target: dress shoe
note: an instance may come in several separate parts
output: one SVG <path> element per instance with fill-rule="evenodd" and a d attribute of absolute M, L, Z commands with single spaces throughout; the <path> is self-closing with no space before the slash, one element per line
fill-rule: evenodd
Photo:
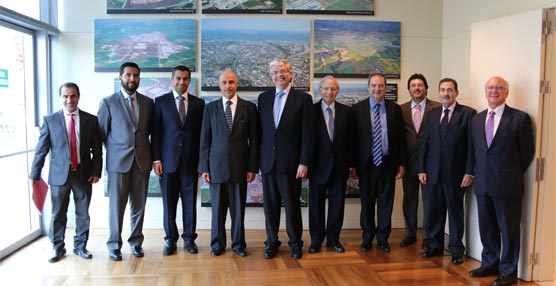
<path fill-rule="evenodd" d="M 237 249 L 234 250 L 234 251 L 236 254 L 237 255 L 241 257 L 246 257 L 247 255 L 247 251 L 246 253 L 245 249 L 241 248 Z"/>
<path fill-rule="evenodd" d="M 400 242 L 400 246 L 403 247 L 405 247 L 413 244 L 416 243 L 416 239 L 414 238 L 407 237 L 402 241 Z"/>
<path fill-rule="evenodd" d="M 499 271 L 498 269 L 482 268 L 477 268 L 473 270 L 472 269 L 469 273 L 469 276 L 477 278 L 479 278 L 491 276 L 495 276 L 499 275 Z"/>
<path fill-rule="evenodd" d="M 111 260 L 117 261 L 121 261 L 122 259 L 122 254 L 120 250 L 116 249 L 114 250 L 109 250 L 109 256 Z"/>
<path fill-rule="evenodd" d="M 136 257 L 143 257 L 144 255 L 144 251 L 141 246 L 132 246 L 131 249 L 132 250 L 132 254 Z"/>
<path fill-rule="evenodd" d="M 364 242 L 360 245 L 360 251 L 365 252 L 370 251 L 372 248 L 372 243 L 368 243 Z"/>
<path fill-rule="evenodd" d="M 224 249 L 218 248 L 214 248 L 212 249 L 211 250 L 211 256 L 220 256 L 224 251 Z"/>
<path fill-rule="evenodd" d="M 341 243 L 335 243 L 333 244 L 327 244 L 327 247 L 334 249 L 332 250 L 338 253 L 342 253 L 345 252 L 345 249 Z"/>
<path fill-rule="evenodd" d="M 491 285 L 494 286 L 500 286 L 513 285 L 517 283 L 517 279 L 516 277 L 504 276 L 500 276 L 494 281 L 493 281 Z"/>
<path fill-rule="evenodd" d="M 278 247 L 274 246 L 267 246 L 264 251 L 263 256 L 266 259 L 270 259 L 274 258 L 276 254 L 278 251 Z"/>
<path fill-rule="evenodd" d="M 75 255 L 79 255 L 81 257 L 85 259 L 91 259 L 93 255 L 84 247 L 82 248 L 74 248 L 73 252 Z"/>
<path fill-rule="evenodd" d="M 303 256 L 301 248 L 297 246 L 293 246 L 291 250 L 291 257 L 294 259 L 299 259 Z"/>
<path fill-rule="evenodd" d="M 163 255 L 166 256 L 173 255 L 176 251 L 177 250 L 176 243 L 174 242 L 166 241 L 163 251 Z"/>
<path fill-rule="evenodd" d="M 455 265 L 459 265 L 463 263 L 464 261 L 464 255 L 461 253 L 453 253 L 452 256 L 451 263 Z"/>
<path fill-rule="evenodd" d="M 309 253 L 319 253 L 321 249 L 321 246 L 316 244 L 311 244 L 308 250 Z"/>
<path fill-rule="evenodd" d="M 190 240 L 184 242 L 184 247 L 186 251 L 192 254 L 197 254 L 198 252 L 198 248 L 195 242 Z"/>
<path fill-rule="evenodd" d="M 428 239 L 423 239 L 422 245 L 422 249 L 425 250 L 429 250 L 429 243 Z"/>
<path fill-rule="evenodd" d="M 443 254 L 443 249 L 430 249 L 426 251 L 421 255 L 425 258 L 430 258 L 438 256 L 442 256 Z"/>
<path fill-rule="evenodd" d="M 391 250 L 390 245 L 387 243 L 379 243 L 378 246 L 382 251 L 386 252 L 390 252 Z"/>
<path fill-rule="evenodd" d="M 65 248 L 61 248 L 63 249 L 55 250 L 53 251 L 52 258 L 51 256 L 48 260 L 48 262 L 52 263 L 57 262 L 66 254 L 66 250 Z"/>

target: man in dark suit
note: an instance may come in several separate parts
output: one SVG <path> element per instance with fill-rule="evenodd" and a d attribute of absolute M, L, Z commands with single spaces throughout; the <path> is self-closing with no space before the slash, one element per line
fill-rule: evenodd
<path fill-rule="evenodd" d="M 427 249 L 427 244 L 429 226 L 428 217 L 428 211 L 430 207 L 424 191 L 427 186 L 421 185 L 417 174 L 419 135 L 421 134 L 422 126 L 425 116 L 433 109 L 440 106 L 439 102 L 431 100 L 427 98 L 428 84 L 426 78 L 421 74 L 414 74 L 408 79 L 407 86 L 411 100 L 401 105 L 404 123 L 404 129 L 407 152 L 407 158 L 406 173 L 402 179 L 403 185 L 403 208 L 406 230 L 406 236 L 400 243 L 401 247 L 408 246 L 416 242 L 417 227 L 417 217 L 419 194 L 419 187 L 423 190 L 422 196 L 423 206 L 423 213 L 422 234 L 423 240 L 422 247 Z"/>
<path fill-rule="evenodd" d="M 122 260 L 121 248 L 123 243 L 121 236 L 123 220 L 128 199 L 130 204 L 131 233 L 128 242 L 135 257 L 144 257 L 144 252 L 142 246 L 144 240 L 143 225 L 149 178 L 152 165 L 150 140 L 153 103 L 152 99 L 136 92 L 140 81 L 140 70 L 137 64 L 129 61 L 120 65 L 119 79 L 121 83 L 121 90 L 101 100 L 99 109 L 97 114 L 102 138 L 106 149 L 106 169 L 108 173 L 109 219 L 109 237 L 107 243 L 110 259 L 117 261 Z"/>
<path fill-rule="evenodd" d="M 497 76 L 489 78 L 485 85 L 485 95 L 488 102 L 488 108 L 477 115 L 473 118 L 471 140 L 475 164 L 475 170 L 474 189 L 477 201 L 479 229 L 481 240 L 483 246 L 481 267 L 468 272 L 471 277 L 485 277 L 493 275 L 498 277 L 491 285 L 511 285 L 517 283 L 517 267 L 520 250 L 520 230 L 522 199 L 524 188 L 524 174 L 531 163 L 535 152 L 535 144 L 531 120 L 528 114 L 519 110 L 512 108 L 505 103 L 509 90 L 509 86 L 506 80 Z"/>
<path fill-rule="evenodd" d="M 464 230 L 464 196 L 466 188 L 473 183 L 473 161 L 467 157 L 471 156 L 468 141 L 471 121 L 476 111 L 455 101 L 459 93 L 457 82 L 450 78 L 444 78 L 439 83 L 439 96 L 442 106 L 431 111 L 424 120 L 419 146 L 419 159 L 418 172 L 421 183 L 428 186 L 425 191 L 431 207 L 429 211 L 429 223 L 430 227 L 429 238 L 429 247 L 422 255 L 427 258 L 443 255 L 446 217 L 446 211 L 448 211 L 449 219 L 449 249 L 452 254 L 452 263 L 458 265 L 463 263 L 465 247 L 462 242 Z"/>
<path fill-rule="evenodd" d="M 155 174 L 159 176 L 163 202 L 165 238 L 164 255 L 173 255 L 176 251 L 176 246 L 179 236 L 176 220 L 177 207 L 179 198 L 181 198 L 183 229 L 182 236 L 185 250 L 193 254 L 198 253 L 198 248 L 195 242 L 197 236 L 196 229 L 196 205 L 198 180 L 199 144 L 202 119 L 205 105 L 204 101 L 192 95 L 187 92 L 191 78 L 191 72 L 186 66 L 176 66 L 172 72 L 173 91 L 156 98 L 154 106 L 154 113 L 152 139 L 153 166 Z"/>
<path fill-rule="evenodd" d="M 279 250 L 280 242 L 278 236 L 282 200 L 285 206 L 286 218 L 286 226 L 289 239 L 288 243 L 291 248 L 291 257 L 295 259 L 301 258 L 303 242 L 301 239 L 303 230 L 300 205 L 301 179 L 307 176 L 308 167 L 311 157 L 311 151 L 313 147 L 312 133 L 313 111 L 311 96 L 304 92 L 296 90 L 290 85 L 293 75 L 291 64 L 282 59 L 270 62 L 270 75 L 277 88 L 260 94 L 258 98 L 258 103 L 261 133 L 260 152 L 260 167 L 263 178 L 263 203 L 267 236 L 264 255 L 267 260 L 273 258 Z"/>
<path fill-rule="evenodd" d="M 360 251 L 369 251 L 372 247 L 372 242 L 376 234 L 379 249 L 389 253 L 391 249 L 388 240 L 391 230 L 391 216 L 393 208 L 395 185 L 395 180 L 403 177 L 405 172 L 406 153 L 403 126 L 403 118 L 400 106 L 393 102 L 385 100 L 386 84 L 386 79 L 383 74 L 375 73 L 369 76 L 368 82 L 369 98 L 358 103 L 353 106 L 355 121 L 358 163 L 356 163 L 361 195 L 361 208 L 360 223 L 363 231 Z M 375 202 L 377 206 L 377 222 L 375 225 Z"/>
<path fill-rule="evenodd" d="M 336 97 L 340 90 L 338 82 L 333 76 L 326 76 L 319 82 L 319 92 L 322 99 L 314 104 L 315 118 L 315 143 L 314 158 L 310 166 L 309 177 L 309 227 L 311 238 L 310 253 L 318 253 L 326 236 L 327 246 L 340 253 L 345 251 L 339 238 L 343 223 L 346 186 L 350 168 L 354 166 L 354 141 L 353 118 L 351 108 L 335 101 Z M 328 213 L 327 222 L 325 227 L 325 201 L 328 196 Z"/>
<path fill-rule="evenodd" d="M 236 94 L 238 83 L 237 77 L 233 71 L 227 70 L 219 75 L 219 87 L 223 95 L 222 100 L 217 100 L 208 104 L 204 113 L 201 132 L 200 165 L 201 176 L 205 183 L 210 184 L 212 215 L 211 238 L 211 256 L 218 256 L 223 253 L 226 247 L 226 231 L 225 226 L 227 211 L 229 207 L 232 221 L 231 229 L 232 235 L 232 249 L 238 256 L 243 257 L 247 256 L 246 248 L 244 222 L 247 191 L 247 183 L 252 182 L 258 170 L 258 122 L 256 105 L 240 98 Z"/>
<path fill-rule="evenodd" d="M 96 116 L 78 109 L 80 94 L 78 86 L 74 83 L 67 83 L 62 85 L 58 91 L 63 105 L 63 109 L 44 118 L 29 177 L 35 188 L 39 182 L 46 155 L 51 151 L 48 182 L 51 188 L 52 214 L 49 232 L 49 237 L 53 245 L 53 253 L 48 262 L 58 262 L 66 253 L 64 240 L 67 220 L 67 212 L 70 199 L 70 192 L 73 192 L 76 217 L 76 227 L 74 239 L 74 253 L 86 259 L 92 258 L 92 254 L 86 248 L 89 235 L 90 216 L 88 211 L 92 193 L 92 184 L 97 183 L 101 177 L 102 161 L 102 149 Z"/>

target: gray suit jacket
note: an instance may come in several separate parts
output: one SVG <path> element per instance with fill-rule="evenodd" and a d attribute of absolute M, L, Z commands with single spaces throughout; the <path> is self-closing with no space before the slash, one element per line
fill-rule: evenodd
<path fill-rule="evenodd" d="M 137 104 L 139 111 L 139 117 L 137 127 L 133 121 L 131 115 L 128 111 L 124 97 L 120 90 L 110 96 L 106 97 L 101 100 L 97 116 L 99 124 L 101 137 L 106 149 L 106 168 L 108 172 L 126 173 L 130 170 L 135 156 L 140 168 L 143 172 L 150 172 L 152 165 L 150 139 L 153 110 L 153 100 L 143 95 L 137 93 Z"/>
<path fill-rule="evenodd" d="M 63 185 L 67 180 L 70 167 L 70 157 L 69 144 L 63 110 L 57 112 L 46 116 L 41 127 L 39 140 L 35 150 L 35 156 L 28 179 L 39 180 L 41 176 L 41 171 L 44 165 L 46 155 L 50 152 L 50 167 L 48 181 L 49 185 Z M 79 109 L 79 124 L 80 128 L 79 141 L 81 163 L 81 176 L 85 182 L 91 176 L 101 177 L 102 161 L 102 150 L 97 120 L 96 116 L 83 111 Z"/>

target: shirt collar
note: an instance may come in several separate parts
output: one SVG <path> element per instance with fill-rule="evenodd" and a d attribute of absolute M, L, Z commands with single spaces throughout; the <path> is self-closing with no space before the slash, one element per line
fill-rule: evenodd
<path fill-rule="evenodd" d="M 415 106 L 419 105 L 421 110 L 424 110 L 426 103 L 426 99 L 423 100 L 419 103 L 417 103 L 413 100 L 411 100 L 411 108 L 414 109 L 415 107 Z"/>
<path fill-rule="evenodd" d="M 65 111 L 67 110 L 63 109 L 62 108 L 64 116 L 66 116 L 70 114 L 74 114 L 75 116 L 79 116 L 79 108 L 78 108 L 73 112 L 72 113 Z"/>
<path fill-rule="evenodd" d="M 491 113 L 489 112 L 494 111 L 496 115 L 502 115 L 506 105 L 505 103 L 499 106 L 494 109 L 488 108 L 488 113 Z"/>
<path fill-rule="evenodd" d="M 132 94 L 131 95 L 126 92 L 125 89 L 124 90 L 122 86 L 120 89 L 120 90 L 125 99 L 126 99 L 131 96 L 131 97 L 136 98 L 137 98 L 136 91 Z"/>
<path fill-rule="evenodd" d="M 372 96 L 369 96 L 369 101 L 371 109 L 372 108 L 377 104 L 382 104 L 380 105 L 385 106 L 385 102 L 383 98 L 381 101 L 376 102 Z"/>
<path fill-rule="evenodd" d="M 455 107 L 455 106 L 457 102 L 455 101 L 452 105 L 447 108 L 446 109 L 443 105 L 442 108 L 443 112 L 447 109 L 451 110 L 450 111 L 450 113 L 454 111 Z"/>
<path fill-rule="evenodd" d="M 225 107 L 228 100 L 232 101 L 232 104 L 235 105 L 237 104 L 237 99 L 238 97 L 236 93 L 231 99 L 227 99 L 227 98 L 223 96 L 221 97 L 222 99 L 222 103 L 223 103 Z"/>
<path fill-rule="evenodd" d="M 321 107 L 323 111 L 326 111 L 329 106 L 330 108 L 334 113 L 335 109 L 335 100 L 334 103 L 333 101 L 331 105 L 327 105 L 324 101 L 325 100 L 321 100 Z"/>
<path fill-rule="evenodd" d="M 172 91 L 174 98 L 178 98 L 176 97 L 180 96 L 173 88 Z M 184 97 L 187 102 L 188 97 L 188 93 L 187 91 L 182 95 L 180 95 Z"/>
<path fill-rule="evenodd" d="M 282 91 L 286 94 L 284 95 L 288 95 L 291 89 L 291 83 L 286 89 L 282 90 L 281 90 L 277 88 L 276 87 L 275 95 L 276 95 L 281 91 Z"/>

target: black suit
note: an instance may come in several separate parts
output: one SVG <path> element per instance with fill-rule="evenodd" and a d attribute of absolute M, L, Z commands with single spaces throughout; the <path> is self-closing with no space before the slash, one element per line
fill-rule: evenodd
<path fill-rule="evenodd" d="M 265 245 L 270 246 L 279 246 L 280 242 L 278 236 L 281 206 L 283 200 L 286 213 L 286 226 L 289 238 L 289 246 L 302 247 L 303 242 L 301 239 L 303 230 L 300 205 L 301 179 L 295 179 L 299 164 L 309 166 L 313 145 L 312 134 L 313 110 L 311 96 L 304 92 L 291 88 L 284 105 L 283 111 L 280 117 L 279 125 L 275 127 L 273 115 L 273 109 L 275 97 L 275 90 L 268 91 L 259 95 L 258 104 L 261 131 L 260 152 L 260 168 L 263 174 L 263 203 L 265 214 L 267 238 Z"/>
<path fill-rule="evenodd" d="M 330 138 L 323 112 L 322 100 L 314 104 L 315 118 L 315 147 L 314 160 L 310 166 L 309 177 L 310 181 L 309 192 L 309 227 L 311 238 L 311 244 L 320 245 L 326 236 L 328 245 L 333 245 L 339 243 L 339 236 L 343 225 L 346 185 L 350 167 L 354 166 L 354 138 L 353 117 L 351 108 L 335 101 L 334 128 L 333 141 Z M 328 220 L 325 228 L 325 201 L 328 194 Z"/>
<path fill-rule="evenodd" d="M 399 167 L 405 165 L 406 157 L 402 112 L 399 105 L 390 101 L 383 101 L 386 114 L 388 146 L 389 154 L 383 157 L 381 166 L 373 165 L 372 146 L 373 146 L 370 102 L 368 98 L 352 106 L 355 118 L 357 150 L 357 168 L 361 197 L 361 211 L 360 222 L 363 232 L 363 242 L 370 245 L 376 234 L 379 245 L 387 243 L 391 230 L 391 217 L 393 206 L 395 187 L 395 178 Z M 375 203 L 377 203 L 377 211 L 378 221 L 375 225 Z"/>
<path fill-rule="evenodd" d="M 439 102 L 428 99 L 425 99 L 425 107 L 422 118 L 421 125 L 419 132 L 416 131 L 413 121 L 412 104 L 412 100 L 408 101 L 400 106 L 403 114 L 405 139 L 407 151 L 407 161 L 406 172 L 402 180 L 403 184 L 403 210 L 406 229 L 406 238 L 411 239 L 416 239 L 417 227 L 417 219 L 419 192 L 420 186 L 423 191 L 422 195 L 423 207 L 423 214 L 422 233 L 423 239 L 428 239 L 429 226 L 428 217 L 428 212 L 430 205 L 425 193 L 426 186 L 420 183 L 417 173 L 419 146 L 419 137 L 422 132 L 425 118 L 429 113 L 433 109 L 440 106 Z"/>
<path fill-rule="evenodd" d="M 481 267 L 499 269 L 502 276 L 516 276 L 520 245 L 520 230 L 522 199 L 524 188 L 524 181 L 523 176 L 534 157 L 535 145 L 531 120 L 528 114 L 506 105 L 490 147 L 487 147 L 485 133 L 485 125 L 487 114 L 486 110 L 473 117 L 471 143 L 472 143 L 475 165 L 475 172 L 474 189 L 477 200 L 479 227 L 481 239 L 483 246 Z"/>
<path fill-rule="evenodd" d="M 429 246 L 432 251 L 442 251 L 444 247 L 444 241 L 446 217 L 446 211 L 448 211 L 449 219 L 449 250 L 454 254 L 463 254 L 465 250 L 462 240 L 464 231 L 464 200 L 465 189 L 460 187 L 465 174 L 473 175 L 473 167 L 472 160 L 468 159 L 471 155 L 468 142 L 471 120 L 476 113 L 474 109 L 456 103 L 450 116 L 446 133 L 441 139 L 440 134 L 440 124 L 444 108 L 439 107 L 431 111 L 424 121 L 422 134 L 420 140 L 418 173 L 427 173 L 427 181 L 428 187 L 425 191 L 431 207 L 429 211 L 429 223 L 430 227 L 429 238 Z"/>
<path fill-rule="evenodd" d="M 154 119 L 152 135 L 152 151 L 153 161 L 161 161 L 163 172 L 160 182 L 164 209 L 164 227 L 166 235 L 165 240 L 175 244 L 179 237 L 176 221 L 177 204 L 180 197 L 182 206 L 183 233 L 182 238 L 186 241 L 194 241 L 197 236 L 196 231 L 196 202 L 197 194 L 200 132 L 205 102 L 189 93 L 187 100 L 187 111 L 185 123 L 181 124 L 173 91 L 156 98 L 154 106 Z"/>
<path fill-rule="evenodd" d="M 237 104 L 233 118 L 232 129 L 228 130 L 222 100 L 213 101 L 207 105 L 204 112 L 201 132 L 200 159 L 200 173 L 210 173 L 210 187 L 212 211 L 211 249 L 226 249 L 226 231 L 225 226 L 227 210 L 229 206 L 232 220 L 232 249 L 242 249 L 246 248 L 244 222 L 247 187 L 247 172 L 257 173 L 259 151 L 258 140 L 257 113 L 255 104 L 244 100 L 236 96 Z"/>

